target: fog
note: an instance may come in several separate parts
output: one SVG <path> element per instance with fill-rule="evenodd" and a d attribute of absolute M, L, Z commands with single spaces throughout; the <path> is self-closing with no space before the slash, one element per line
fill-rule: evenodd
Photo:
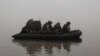
<path fill-rule="evenodd" d="M 59 21 L 61 22 L 70 20 L 68 21 L 80 22 L 78 21 L 83 22 L 81 21 L 91 22 L 90 20 L 92 20 L 92 22 L 99 22 L 98 19 L 99 21 L 100 15 L 100 1 L 98 0 L 0 0 L 0 25 L 3 26 L 4 24 L 7 25 L 14 25 L 11 23 L 16 23 L 25 24 L 26 21 L 31 18 L 37 19 L 41 19 L 42 22 L 44 22 L 48 20 L 51 20 L 55 22 Z M 22 22 L 23 20 L 24 22 L 24 23 Z M 7 23 L 4 23 L 5 22 Z"/>
<path fill-rule="evenodd" d="M 100 16 L 99 17 L 100 13 L 100 1 L 98 0 L 0 0 L 0 19 L 5 20 L 3 19 L 10 20 L 12 19 L 16 20 L 20 20 L 18 19 L 22 20 L 27 18 L 42 17 L 65 17 L 69 18 L 71 17 L 73 19 L 77 19 L 72 17 L 78 17 L 80 18 L 80 19 L 84 17 L 84 19 L 88 19 L 86 20 L 90 19 L 87 17 L 91 17 L 91 19 L 95 18 L 99 18 Z"/>
<path fill-rule="evenodd" d="M 83 33 L 82 37 L 81 37 L 83 41 L 82 40 L 82 45 L 80 45 L 78 49 L 78 47 L 74 47 L 70 48 L 74 50 L 71 51 L 71 56 L 75 56 L 75 54 L 77 54 L 76 56 L 94 56 L 99 56 L 100 54 L 100 53 L 97 52 L 100 52 L 100 44 L 96 44 L 100 42 L 100 25 L 99 26 L 100 22 L 100 0 L 0 0 L 0 51 L 0 56 L 15 56 L 16 53 L 20 56 L 19 54 L 22 53 L 21 55 L 25 55 L 27 56 L 25 52 L 24 48 L 18 46 L 11 42 L 12 40 L 11 35 L 15 34 L 20 32 L 22 28 L 29 19 L 32 18 L 35 20 L 41 20 L 42 24 L 49 20 L 53 21 L 53 26 L 56 22 L 60 21 L 62 26 L 66 21 L 70 21 L 71 23 L 71 29 L 80 29 Z M 19 50 L 17 51 L 16 52 L 16 47 Z M 9 52 L 7 53 L 5 55 L 5 52 Z M 11 52 L 8 51 L 11 50 Z"/>

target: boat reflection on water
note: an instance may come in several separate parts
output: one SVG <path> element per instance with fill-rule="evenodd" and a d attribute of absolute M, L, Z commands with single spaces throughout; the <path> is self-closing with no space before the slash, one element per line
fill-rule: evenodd
<path fill-rule="evenodd" d="M 29 56 L 68 56 L 71 50 L 71 45 L 74 45 L 72 44 L 76 45 L 75 44 L 78 45 L 83 41 L 79 38 L 78 39 L 72 40 L 21 40 L 13 39 L 13 43 L 18 43 L 18 45 L 23 47 L 27 50 L 27 54 L 29 54 Z"/>

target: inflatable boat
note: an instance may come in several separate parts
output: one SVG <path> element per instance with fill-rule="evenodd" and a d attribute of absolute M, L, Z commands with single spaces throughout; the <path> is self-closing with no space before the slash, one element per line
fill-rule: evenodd
<path fill-rule="evenodd" d="M 49 33 L 43 34 L 40 33 L 36 34 L 37 33 L 31 34 L 19 34 L 21 33 L 13 35 L 12 37 L 16 39 L 72 39 L 79 38 L 82 34 L 83 33 L 79 30 L 75 30 L 77 31 L 73 31 L 69 33 L 57 33 L 49 34 L 51 33 L 47 34 Z"/>

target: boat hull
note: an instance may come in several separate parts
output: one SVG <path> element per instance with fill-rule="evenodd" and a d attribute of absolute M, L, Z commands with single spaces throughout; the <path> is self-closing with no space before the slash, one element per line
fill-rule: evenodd
<path fill-rule="evenodd" d="M 16 34 L 12 36 L 13 38 L 18 39 L 73 39 L 81 37 L 79 36 L 83 34 L 82 33 L 81 31 L 75 31 L 70 33 L 66 33 L 54 34 Z"/>

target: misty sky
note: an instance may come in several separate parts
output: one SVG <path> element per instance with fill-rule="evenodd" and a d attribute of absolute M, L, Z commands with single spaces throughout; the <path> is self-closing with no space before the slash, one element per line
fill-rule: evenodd
<path fill-rule="evenodd" d="M 0 18 L 4 18 L 9 17 L 9 18 L 11 17 L 15 18 L 13 17 L 17 18 L 15 17 L 29 17 L 40 16 L 38 17 L 43 16 L 52 16 L 50 17 L 55 16 L 53 17 L 58 16 L 99 16 L 100 14 L 100 1 L 98 0 L 0 0 Z"/>
<path fill-rule="evenodd" d="M 20 24 L 24 25 L 28 19 L 32 18 L 39 19 L 44 22 L 44 21 L 51 20 L 55 22 L 59 21 L 64 22 L 66 20 L 70 20 L 73 24 L 74 22 L 78 22 L 80 23 L 81 21 L 83 25 L 86 22 L 91 22 L 90 24 L 92 23 L 93 24 L 92 22 L 96 22 L 94 23 L 98 24 L 100 16 L 100 0 L 0 0 L 0 27 L 1 25 L 3 29 L 4 25 L 9 25 L 11 26 L 16 25 L 20 25 Z M 79 23 L 77 23 L 75 23 L 77 24 Z"/>

